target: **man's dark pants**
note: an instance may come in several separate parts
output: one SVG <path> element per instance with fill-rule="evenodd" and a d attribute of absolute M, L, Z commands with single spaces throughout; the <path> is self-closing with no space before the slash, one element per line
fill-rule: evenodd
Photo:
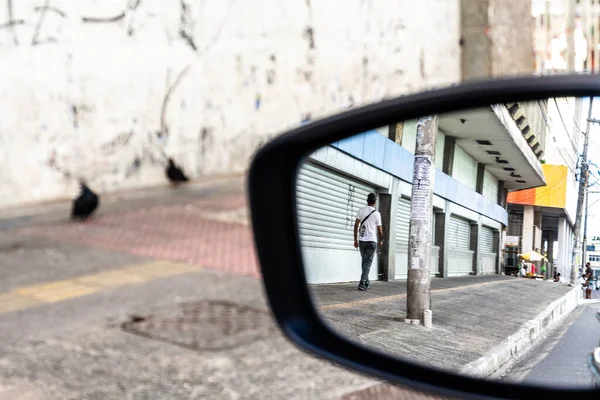
<path fill-rule="evenodd" d="M 359 241 L 359 247 L 360 251 L 362 260 L 362 273 L 361 277 L 360 284 L 368 287 L 369 283 L 369 278 L 368 280 L 370 270 L 374 256 L 377 247 L 377 243 L 372 241 Z"/>

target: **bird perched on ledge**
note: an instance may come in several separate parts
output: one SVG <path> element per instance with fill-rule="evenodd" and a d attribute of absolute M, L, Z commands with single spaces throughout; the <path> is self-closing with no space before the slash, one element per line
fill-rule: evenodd
<path fill-rule="evenodd" d="M 170 182 L 177 184 L 184 182 L 188 182 L 189 179 L 180 168 L 176 166 L 172 158 L 168 158 L 168 166 L 166 170 L 166 175 Z"/>
<path fill-rule="evenodd" d="M 81 219 L 79 220 L 87 219 L 97 208 L 99 204 L 99 197 L 82 181 L 80 181 L 80 194 L 73 202 L 71 214 L 71 219 Z"/>

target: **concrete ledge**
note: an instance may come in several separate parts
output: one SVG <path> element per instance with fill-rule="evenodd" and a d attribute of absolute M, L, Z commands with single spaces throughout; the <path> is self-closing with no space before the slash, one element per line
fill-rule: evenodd
<path fill-rule="evenodd" d="M 70 210 L 71 205 L 73 200 L 78 194 L 72 197 L 65 197 L 53 200 L 26 203 L 16 206 L 0 207 L 0 220 L 30 216 L 51 212 Z M 139 199 L 154 198 L 174 193 L 174 189 L 170 187 L 168 181 L 162 184 L 150 185 L 137 187 L 120 189 L 105 193 L 97 191 L 101 199 L 101 207 L 111 204 L 125 201 Z M 216 175 L 190 181 L 190 182 L 177 188 L 177 193 L 189 193 L 213 186 L 230 184 L 238 182 L 242 185 L 246 185 L 247 177 L 247 173 L 235 173 L 237 174 L 220 175 Z"/>
<path fill-rule="evenodd" d="M 581 285 L 577 285 L 564 296 L 554 301 L 545 309 L 535 317 L 526 323 L 514 334 L 509 336 L 483 356 L 462 368 L 461 373 L 472 377 L 481 378 L 487 378 L 501 368 L 505 368 L 513 364 L 535 346 L 542 338 L 545 333 L 553 328 L 564 319 L 578 306 L 584 302 L 582 294 Z"/>

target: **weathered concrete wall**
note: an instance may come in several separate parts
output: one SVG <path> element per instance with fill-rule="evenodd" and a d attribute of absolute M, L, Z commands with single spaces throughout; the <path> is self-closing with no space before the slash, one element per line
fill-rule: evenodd
<path fill-rule="evenodd" d="M 532 6 L 531 1 L 519 0 L 461 0 L 461 19 L 462 79 L 466 80 L 484 78 L 495 76 L 530 74 L 535 70 L 535 59 L 533 42 L 534 38 L 534 20 L 532 16 Z"/>
<path fill-rule="evenodd" d="M 535 70 L 534 37 L 534 19 L 532 15 L 532 6 L 531 1 L 515 0 L 490 0 L 491 4 L 490 11 L 490 28 L 489 35 L 491 39 L 492 51 L 492 76 L 532 74 Z"/>
<path fill-rule="evenodd" d="M 50 0 L 45 10 L 43 0 L 16 0 L 0 7 L 0 109 L 0 207 L 74 196 L 77 190 L 76 177 L 81 176 L 100 192 L 164 183 L 164 153 L 174 157 L 191 177 L 244 170 L 255 148 L 268 136 L 300 123 L 306 117 L 316 118 L 358 104 L 460 80 L 459 27 L 459 0 L 392 1 L 356 0 L 319 1 L 241 0 L 218 0 L 169 2 L 162 0 L 99 1 L 87 0 Z"/>

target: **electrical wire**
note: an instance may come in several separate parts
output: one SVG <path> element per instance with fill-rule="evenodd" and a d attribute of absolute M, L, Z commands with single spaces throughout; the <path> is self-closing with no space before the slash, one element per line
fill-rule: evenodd
<path fill-rule="evenodd" d="M 547 115 L 539 100 L 537 103 L 541 111 L 543 120 L 546 125 L 547 130 L 551 132 L 551 136 L 555 143 L 557 142 L 555 135 L 552 132 L 554 131 L 550 128 L 550 124 L 548 121 L 549 115 Z M 568 156 L 569 160 L 566 159 L 562 150 L 557 144 L 557 150 L 563 159 L 567 164 L 573 173 L 576 173 L 569 165 L 570 162 L 578 162 L 579 157 L 578 155 L 572 158 L 570 155 Z M 570 143 L 574 146 L 572 139 L 568 135 Z M 575 147 L 574 149 L 576 155 L 578 153 Z"/>
<path fill-rule="evenodd" d="M 586 207 L 588 209 L 590 208 L 595 204 L 599 202 L 600 202 L 600 199 L 599 199 L 595 201 L 591 204 Z"/>
<path fill-rule="evenodd" d="M 563 184 L 568 178 L 568 176 L 559 180 L 552 183 L 552 184 L 541 187 L 530 189 L 524 189 L 527 190 L 532 190 L 532 194 L 528 195 L 527 197 L 523 197 L 519 199 L 517 204 L 527 203 L 531 201 L 534 201 L 536 197 L 545 195 L 547 191 L 554 191 L 558 186 Z M 592 187 L 600 182 L 600 178 L 590 184 L 589 181 L 587 186 L 588 188 Z M 591 172 L 588 168 L 588 173 L 592 173 Z M 588 174 L 588 180 L 591 179 Z M 575 181 L 578 182 L 578 180 Z"/>
<path fill-rule="evenodd" d="M 567 127 L 565 123 L 559 106 L 557 102 L 556 98 L 553 98 L 555 104 L 560 118 L 567 135 L 575 152 L 578 153 L 578 151 L 573 139 L 569 133 L 569 129 Z M 576 123 L 577 128 L 581 132 L 579 133 L 583 133 L 579 128 Z"/>
<path fill-rule="evenodd" d="M 529 204 L 528 201 L 535 201 L 536 197 L 544 195 L 547 191 L 551 190 L 554 191 L 557 187 L 565 182 L 567 179 L 566 177 L 554 182 L 550 185 L 548 185 L 541 187 L 529 189 L 523 189 L 526 190 L 531 190 L 532 194 L 522 198 L 518 199 L 518 203 L 512 203 L 515 204 L 524 204 L 522 203 Z"/>
<path fill-rule="evenodd" d="M 575 116 L 572 116 L 573 121 L 576 127 L 579 131 L 581 133 L 583 133 L 583 131 L 580 127 L 579 124 L 576 119 Z M 568 101 L 569 98 L 566 98 L 565 99 L 568 103 L 569 99 Z M 581 115 L 581 109 L 580 111 L 580 117 Z"/>
<path fill-rule="evenodd" d="M 537 101 L 538 107 L 540 108 L 543 120 L 546 125 L 547 131 L 551 132 L 551 136 L 555 143 L 556 143 L 556 138 L 552 132 L 552 129 L 550 129 L 550 124 L 548 123 L 547 116 L 545 113 L 543 108 L 539 101 Z M 556 148 L 559 154 L 563 160 L 566 164 L 566 165 L 572 173 L 576 174 L 576 171 L 569 165 L 572 163 L 578 160 L 578 157 L 569 161 L 565 158 L 564 154 L 561 150 L 561 149 L 557 144 Z M 575 152 L 577 155 L 577 152 L 575 148 Z M 571 140 L 571 144 L 573 144 L 572 142 Z"/>

